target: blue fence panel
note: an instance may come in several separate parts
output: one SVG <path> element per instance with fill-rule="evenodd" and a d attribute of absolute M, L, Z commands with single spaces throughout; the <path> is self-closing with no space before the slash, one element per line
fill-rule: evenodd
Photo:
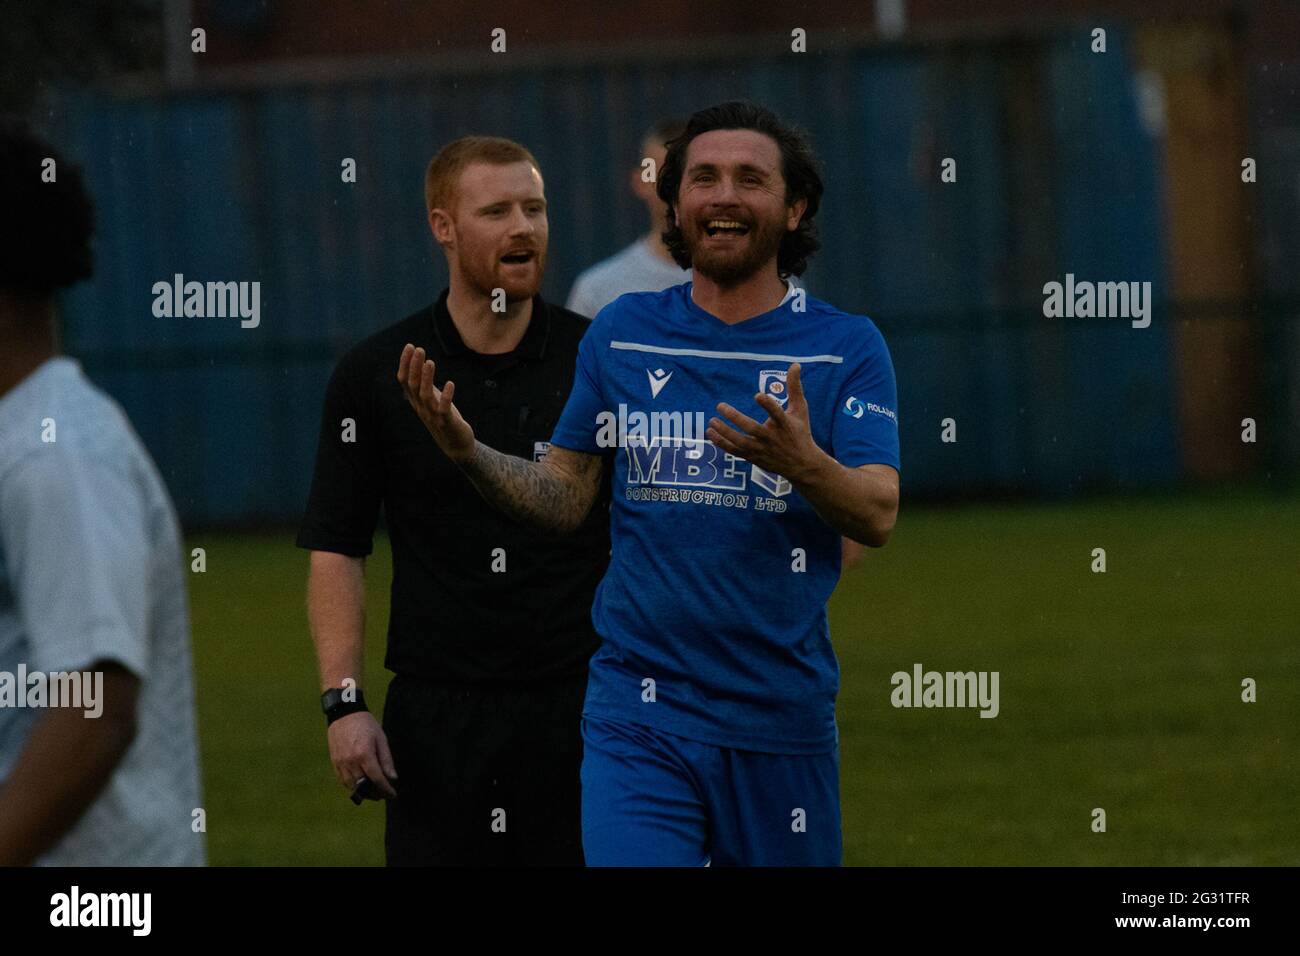
<path fill-rule="evenodd" d="M 190 93 L 139 99 L 86 96 L 70 99 L 59 138 L 88 171 L 100 214 L 99 268 L 94 279 L 65 297 L 68 347 L 124 405 L 165 473 L 185 519 L 192 522 L 294 520 L 307 496 L 323 387 L 336 356 L 359 339 L 429 303 L 446 283 L 447 269 L 424 220 L 424 167 L 439 145 L 470 132 L 517 138 L 536 154 L 546 179 L 552 237 L 543 295 L 562 302 L 577 272 L 629 243 L 646 228 L 644 211 L 627 189 L 643 132 L 657 119 L 742 95 L 765 103 L 809 131 L 825 168 L 826 196 L 819 218 L 823 245 L 804 280 L 813 295 L 876 318 L 891 345 L 899 378 L 905 485 L 912 495 L 1003 488 L 1052 493 L 1094 486 L 1168 482 L 1178 474 L 1168 338 L 1159 316 L 1147 331 L 1041 317 L 1041 282 L 1073 273 L 1090 280 L 1150 279 L 1163 297 L 1157 149 L 1139 128 L 1122 31 L 1111 30 L 1107 57 L 1087 56 L 1085 33 L 1035 41 L 1043 145 L 1008 140 L 1009 54 L 997 44 L 839 51 L 822 57 L 752 55 L 731 61 L 545 66 L 296 88 Z M 261 326 L 244 330 L 237 319 L 155 319 L 150 288 L 177 273 L 189 279 L 261 282 Z M 1048 212 L 1057 272 L 1026 285 L 1013 215 L 1018 161 L 1049 150 Z M 957 419 L 958 443 L 939 443 L 940 421 Z M 957 183 L 940 182 L 940 160 L 957 159 Z M 356 184 L 340 180 L 344 157 L 357 160 Z"/>
<path fill-rule="evenodd" d="M 1128 41 L 1123 30 L 1110 29 L 1107 55 L 1093 54 L 1085 34 L 1055 42 L 1050 57 L 1051 88 L 1050 113 L 1055 128 L 1060 175 L 1056 180 L 1060 221 L 1059 282 L 1070 272 L 1079 280 L 1150 282 L 1151 299 L 1164 304 L 1168 294 L 1160 231 L 1161 195 L 1158 144 L 1140 125 L 1134 78 L 1129 66 Z M 1122 317 L 1101 320 L 1112 334 L 1102 334 L 1091 324 L 1073 327 L 1065 342 L 1069 380 L 1078 385 L 1068 409 L 1069 453 L 1056 471 L 1043 471 L 1044 487 L 1081 478 L 1089 484 L 1146 485 L 1173 480 L 1179 473 L 1170 315 L 1153 313 L 1150 328 L 1135 329 Z"/>

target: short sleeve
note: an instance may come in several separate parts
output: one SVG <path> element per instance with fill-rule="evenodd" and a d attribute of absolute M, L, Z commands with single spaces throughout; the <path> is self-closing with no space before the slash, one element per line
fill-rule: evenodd
<path fill-rule="evenodd" d="M 600 307 L 594 303 L 589 281 L 585 272 L 576 279 L 569 295 L 565 308 L 588 318 L 593 318 Z"/>
<path fill-rule="evenodd" d="M 346 357 L 334 371 L 327 386 L 320 424 L 316 462 L 306 511 L 297 536 L 297 545 L 304 549 L 334 552 L 362 558 L 371 553 L 382 497 L 383 481 L 381 440 L 365 381 Z"/>
<path fill-rule="evenodd" d="M 900 471 L 900 459 L 896 381 L 891 358 L 883 337 L 874 324 L 869 324 L 858 349 L 846 355 L 847 371 L 833 416 L 831 436 L 833 458 L 849 468 L 867 464 L 887 464 Z"/>
<path fill-rule="evenodd" d="M 610 341 L 609 322 L 599 315 L 587 329 L 579 344 L 571 392 L 550 441 L 552 445 L 591 454 L 603 454 L 606 450 L 597 443 L 598 417 L 601 412 L 610 409 L 601 389 L 600 360 Z M 609 310 L 601 310 L 606 316 Z"/>
<path fill-rule="evenodd" d="M 82 670 L 99 660 L 116 661 L 143 679 L 147 674 L 153 552 L 148 535 L 148 508 L 143 487 L 115 468 L 82 456 L 66 453 L 54 446 L 33 453 L 11 471 L 0 485 L 0 530 L 20 620 L 31 652 L 30 667 L 46 672 Z"/>

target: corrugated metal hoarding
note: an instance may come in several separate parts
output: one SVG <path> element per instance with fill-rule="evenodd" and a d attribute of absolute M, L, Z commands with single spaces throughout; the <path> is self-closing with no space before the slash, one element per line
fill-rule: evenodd
<path fill-rule="evenodd" d="M 446 282 L 445 266 L 428 233 L 422 207 L 423 169 L 440 144 L 471 131 L 509 136 L 529 146 L 543 167 L 550 207 L 551 248 L 544 296 L 562 302 L 576 273 L 631 241 L 644 227 L 644 213 L 625 187 L 643 133 L 655 120 L 739 96 L 758 100 L 809 130 L 824 165 L 827 191 L 820 219 L 824 246 L 804 280 L 813 295 L 876 318 L 891 346 L 900 384 L 904 490 L 910 496 L 1013 489 L 1052 495 L 1088 488 L 1152 486 L 1178 478 L 1168 333 L 1159 319 L 1139 335 L 1125 320 L 1070 321 L 1042 316 L 1042 283 L 1065 278 L 1152 281 L 1155 300 L 1163 299 L 1157 142 L 1142 125 L 1123 34 L 1112 30 L 1108 56 L 1091 55 L 1086 33 L 927 48 L 885 47 L 808 56 L 537 66 L 516 70 L 133 98 L 73 97 L 52 133 L 87 170 L 100 216 L 98 275 L 65 299 L 67 347 L 126 408 L 166 476 L 184 518 L 194 524 L 297 519 L 307 494 L 323 387 L 334 360 L 350 343 L 432 301 Z M 179 274 L 188 280 L 261 282 L 261 325 L 243 329 L 238 319 L 155 318 L 152 287 Z M 940 183 L 940 161 L 957 159 L 957 183 Z M 941 420 L 956 419 L 958 443 L 939 442 Z M 341 181 L 342 159 L 356 159 L 357 183 Z"/>

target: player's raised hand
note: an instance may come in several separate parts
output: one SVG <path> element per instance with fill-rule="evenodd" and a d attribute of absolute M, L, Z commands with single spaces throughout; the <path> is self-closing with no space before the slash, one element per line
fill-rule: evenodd
<path fill-rule="evenodd" d="M 408 343 L 401 354 L 397 376 L 408 401 L 444 453 L 455 462 L 467 458 L 474 452 L 475 440 L 473 431 L 453 404 L 454 384 L 449 379 L 441 390 L 434 385 L 435 364 L 427 359 L 425 351 Z"/>
<path fill-rule="evenodd" d="M 776 399 L 766 394 L 756 395 L 756 401 L 770 416 L 762 425 L 726 403 L 718 403 L 717 411 L 740 430 L 729 427 L 718 418 L 711 418 L 706 435 L 715 445 L 768 471 L 796 481 L 824 455 L 812 438 L 807 401 L 801 386 L 799 363 L 791 364 L 787 374 L 788 408 L 783 408 Z"/>

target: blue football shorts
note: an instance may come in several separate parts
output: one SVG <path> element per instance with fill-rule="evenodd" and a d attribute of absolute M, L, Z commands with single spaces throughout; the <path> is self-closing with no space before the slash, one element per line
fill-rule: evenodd
<path fill-rule="evenodd" d="M 842 860 L 838 749 L 815 755 L 773 754 L 720 747 L 675 736 L 641 725 L 584 715 L 582 726 L 584 749 L 581 770 L 583 847 L 587 866 L 686 866 L 709 865 L 774 866 L 839 866 Z"/>

